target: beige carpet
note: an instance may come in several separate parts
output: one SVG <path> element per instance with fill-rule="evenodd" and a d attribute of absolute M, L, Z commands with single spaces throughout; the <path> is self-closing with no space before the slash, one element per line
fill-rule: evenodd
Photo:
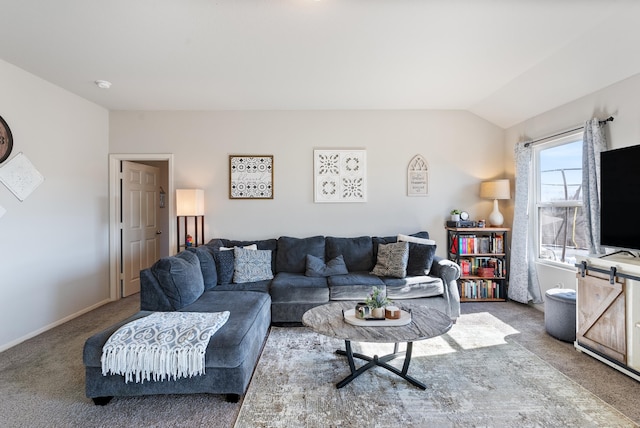
<path fill-rule="evenodd" d="M 334 384 L 347 375 L 348 368 L 345 358 L 335 354 L 333 350 L 343 347 L 343 342 L 318 335 L 304 328 L 295 329 L 273 328 L 237 420 L 235 427 L 416 427 L 420 426 L 449 427 L 487 426 L 492 427 L 634 427 L 635 423 L 508 337 L 519 332 L 488 313 L 464 314 L 449 333 L 441 337 L 416 343 L 409 373 L 428 384 L 426 392 L 414 387 L 382 368 L 370 370 L 339 391 Z M 391 351 L 391 345 L 362 344 L 356 346 L 365 354 L 383 354 Z M 399 367 L 403 360 L 396 360 Z"/>

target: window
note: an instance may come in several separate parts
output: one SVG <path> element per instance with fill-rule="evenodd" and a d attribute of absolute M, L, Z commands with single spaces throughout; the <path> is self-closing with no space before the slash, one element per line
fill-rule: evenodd
<path fill-rule="evenodd" d="M 536 180 L 535 205 L 535 219 L 538 233 L 537 238 L 539 251 L 538 255 L 539 259 L 568 264 L 574 266 L 576 255 L 588 255 L 586 239 L 585 217 L 583 211 L 582 172 L 582 134 L 578 133 L 540 145 L 535 150 L 535 167 L 534 172 Z"/>

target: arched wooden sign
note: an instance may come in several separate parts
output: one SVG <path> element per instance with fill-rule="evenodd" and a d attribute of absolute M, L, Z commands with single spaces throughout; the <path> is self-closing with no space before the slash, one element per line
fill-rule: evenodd
<path fill-rule="evenodd" d="M 417 155 L 412 158 L 409 164 L 407 171 L 407 192 L 408 196 L 427 196 L 428 194 L 429 169 L 426 160 L 421 155 Z"/>

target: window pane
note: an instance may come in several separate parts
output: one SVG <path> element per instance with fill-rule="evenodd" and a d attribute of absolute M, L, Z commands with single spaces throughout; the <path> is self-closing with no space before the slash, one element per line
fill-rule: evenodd
<path fill-rule="evenodd" d="M 581 169 L 582 163 L 582 141 L 578 141 L 546 149 L 540 151 L 539 161 L 540 197 L 539 202 L 545 203 L 548 202 L 572 200 L 574 201 L 582 199 L 582 191 L 581 187 L 582 173 Z"/>
<path fill-rule="evenodd" d="M 577 254 L 584 255 L 588 255 L 588 249 L 586 244 L 585 227 L 585 220 L 582 207 L 542 207 L 538 209 L 538 216 L 540 227 L 540 252 L 539 256 L 541 259 L 550 260 L 571 264 L 575 263 L 575 257 Z"/>

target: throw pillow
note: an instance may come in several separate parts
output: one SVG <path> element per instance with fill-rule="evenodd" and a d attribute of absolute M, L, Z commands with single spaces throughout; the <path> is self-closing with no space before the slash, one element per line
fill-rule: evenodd
<path fill-rule="evenodd" d="M 272 279 L 273 275 L 271 268 L 271 250 L 251 250 L 243 248 L 235 247 L 234 252 L 235 263 L 234 266 L 233 283 L 240 283 L 253 282 Z"/>
<path fill-rule="evenodd" d="M 348 271 L 342 255 L 336 257 L 325 264 L 322 259 L 309 254 L 306 255 L 306 270 L 305 275 L 311 277 L 324 277 L 348 274 Z"/>
<path fill-rule="evenodd" d="M 212 250 L 206 246 L 201 246 L 197 247 L 190 247 L 186 250 L 195 253 L 199 260 L 204 282 L 204 287 L 206 291 L 216 286 L 218 282 L 217 271 Z"/>
<path fill-rule="evenodd" d="M 216 266 L 218 279 L 218 284 L 222 285 L 229 284 L 232 282 L 234 271 L 234 251 L 217 251 L 217 250 L 213 252 Z"/>
<path fill-rule="evenodd" d="M 399 234 L 398 237 L 398 241 L 409 242 L 409 256 L 407 266 L 407 275 L 412 276 L 421 276 L 429 274 L 434 259 L 437 246 L 434 240 L 421 238 Z"/>
<path fill-rule="evenodd" d="M 378 250 L 377 261 L 371 273 L 375 275 L 380 276 L 403 278 L 406 276 L 406 272 L 409 253 L 409 246 L 408 242 L 396 242 L 398 243 L 384 244 L 379 244 Z"/>
<path fill-rule="evenodd" d="M 243 246 L 242 248 L 249 250 L 257 250 L 257 244 L 250 244 L 252 245 Z M 219 247 L 219 250 L 222 251 L 228 251 L 233 250 L 237 247 Z"/>

